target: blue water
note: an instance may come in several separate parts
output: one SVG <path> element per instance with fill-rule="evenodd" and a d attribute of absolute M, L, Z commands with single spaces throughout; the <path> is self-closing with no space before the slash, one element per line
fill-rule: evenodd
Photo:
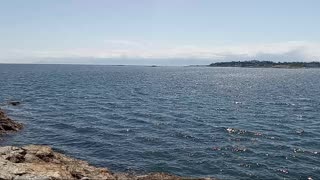
<path fill-rule="evenodd" d="M 1 145 L 45 144 L 71 156 L 89 161 L 93 165 L 107 167 L 113 171 L 143 173 L 147 172 L 162 171 L 184 176 L 216 177 L 223 179 L 306 179 L 310 177 L 320 180 L 320 69 L 272 69 L 181 67 L 165 67 L 113 66 L 49 65 L 0 65 L 0 101 L 15 100 L 22 101 L 22 105 L 16 107 L 2 106 L 12 118 L 25 124 L 25 129 L 21 132 L 7 136 Z"/>

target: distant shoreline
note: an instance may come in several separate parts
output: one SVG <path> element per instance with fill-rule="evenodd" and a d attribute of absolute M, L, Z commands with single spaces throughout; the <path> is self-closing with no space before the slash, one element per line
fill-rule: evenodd
<path fill-rule="evenodd" d="M 208 65 L 205 66 L 208 67 L 236 67 L 255 68 L 280 68 L 291 69 L 310 68 L 320 68 L 320 62 L 281 62 L 263 61 L 254 60 L 250 61 L 240 61 L 222 62 L 212 63 Z"/>
<path fill-rule="evenodd" d="M 282 62 L 262 61 L 258 61 L 254 60 L 252 61 L 238 61 L 220 62 L 212 63 L 208 65 L 209 64 L 196 65 L 198 64 L 188 65 L 138 65 L 120 64 L 116 65 L 112 64 L 62 64 L 47 64 L 25 63 L 0 63 L 0 65 L 27 65 L 34 66 L 32 65 L 40 66 L 45 65 L 62 66 L 60 65 L 67 66 L 98 66 L 119 67 L 145 67 L 149 68 L 170 67 L 227 67 L 248 68 L 268 68 L 289 69 L 311 69 L 320 68 L 320 62 Z"/>

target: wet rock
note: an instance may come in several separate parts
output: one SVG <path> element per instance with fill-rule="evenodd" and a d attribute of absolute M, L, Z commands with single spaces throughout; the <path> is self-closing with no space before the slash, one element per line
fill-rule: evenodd
<path fill-rule="evenodd" d="M 8 102 L 8 104 L 13 106 L 17 106 L 21 104 L 21 102 L 17 101 L 12 101 Z"/>
<path fill-rule="evenodd" d="M 211 178 L 183 178 L 178 176 L 172 175 L 165 173 L 154 173 L 146 175 L 138 176 L 135 178 L 133 179 L 138 180 L 208 180 Z"/>
<path fill-rule="evenodd" d="M 106 169 L 102 168 L 96 168 L 83 161 L 70 158 L 62 154 L 54 152 L 50 147 L 46 146 L 40 146 L 31 145 L 20 148 L 18 147 L 7 146 L 5 147 L 0 147 L 0 179 L 68 179 L 80 179 L 86 177 L 90 179 L 115 179 L 114 175 Z"/>
<path fill-rule="evenodd" d="M 0 108 L 0 135 L 3 134 L 10 132 L 15 132 L 21 130 L 23 126 L 21 126 L 23 125 L 14 121 L 8 117 L 7 117 L 5 113 Z"/>
<path fill-rule="evenodd" d="M 105 168 L 99 168 L 90 166 L 87 162 L 68 157 L 60 153 L 53 151 L 49 146 L 27 145 L 29 146 L 19 147 L 10 146 L 0 147 L 0 179 L 12 179 L 16 180 L 21 179 L 33 179 L 31 180 L 40 179 L 56 180 L 63 179 L 79 179 L 86 180 L 90 179 L 113 180 L 145 180 L 149 179 L 160 180 L 180 180 L 187 179 L 191 180 L 193 178 L 183 178 L 178 176 L 162 173 L 155 173 L 144 175 L 133 175 L 112 173 L 112 172 Z"/>

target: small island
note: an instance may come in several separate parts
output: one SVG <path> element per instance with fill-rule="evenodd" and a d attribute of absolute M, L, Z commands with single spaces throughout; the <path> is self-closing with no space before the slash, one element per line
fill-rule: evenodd
<path fill-rule="evenodd" d="M 238 67 L 257 68 L 320 68 L 320 62 L 280 62 L 266 61 L 252 60 L 250 61 L 241 61 L 223 62 L 211 63 L 211 64 L 207 66 L 211 67 Z"/>

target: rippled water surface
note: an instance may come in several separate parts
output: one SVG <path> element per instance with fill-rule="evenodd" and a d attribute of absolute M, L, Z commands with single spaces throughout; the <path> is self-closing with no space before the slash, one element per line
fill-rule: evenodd
<path fill-rule="evenodd" d="M 114 171 L 131 171 L 139 173 L 158 171 L 162 171 L 184 176 L 217 177 L 223 179 L 295 179 L 320 178 L 320 69 L 258 69 L 236 68 L 174 67 L 98 66 L 65 65 L 0 65 L 0 102 L 11 100 L 18 100 L 23 102 L 18 107 L 2 106 L 12 118 L 25 124 L 25 128 L 22 132 L 8 136 L 0 143 L 12 145 L 37 144 L 47 144 L 58 150 L 74 157 L 84 159 L 95 165 L 107 167 Z"/>

